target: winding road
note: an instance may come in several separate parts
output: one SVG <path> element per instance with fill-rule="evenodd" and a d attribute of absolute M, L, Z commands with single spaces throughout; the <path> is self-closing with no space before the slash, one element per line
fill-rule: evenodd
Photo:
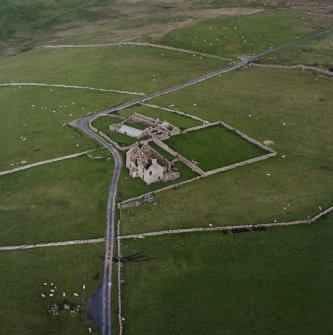
<path fill-rule="evenodd" d="M 106 234 L 106 245 L 103 281 L 101 287 L 103 293 L 102 320 L 103 327 L 102 332 L 103 335 L 111 335 L 112 330 L 111 323 L 112 311 L 111 306 L 112 278 L 112 259 L 114 244 L 114 230 L 116 195 L 118 182 L 122 163 L 121 158 L 117 150 L 109 143 L 92 130 L 88 125 L 97 117 L 104 114 L 122 110 L 172 92 L 180 90 L 206 80 L 241 68 L 247 65 L 253 61 L 274 52 L 282 50 L 293 46 L 325 35 L 333 32 L 333 28 L 331 28 L 313 35 L 298 39 L 295 41 L 270 49 L 253 56 L 246 56 L 239 62 L 231 64 L 226 67 L 191 80 L 184 83 L 167 88 L 144 96 L 116 106 L 98 113 L 76 120 L 76 126 L 90 136 L 94 138 L 110 151 L 114 158 L 115 162 L 112 181 L 109 191 L 109 195 L 107 207 Z"/>

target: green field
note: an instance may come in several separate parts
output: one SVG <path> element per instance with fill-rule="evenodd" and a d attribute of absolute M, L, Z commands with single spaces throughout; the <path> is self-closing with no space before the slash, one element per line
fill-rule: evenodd
<path fill-rule="evenodd" d="M 54 88 L 18 88 L 0 88 L 1 142 L 0 152 L 1 158 L 0 169 L 5 170 L 20 166 L 22 161 L 26 161 L 27 164 L 87 150 L 97 148 L 99 144 L 67 125 L 67 122 L 89 113 L 97 112 L 128 99 L 126 95 L 113 93 L 93 92 L 82 90 Z"/>
<path fill-rule="evenodd" d="M 323 208 L 332 205 L 333 172 L 331 125 L 333 121 L 333 115 L 331 111 L 333 86 L 329 78 L 314 75 L 308 72 L 265 69 L 250 69 L 229 74 L 152 101 L 165 107 L 173 103 L 179 109 L 212 121 L 222 120 L 260 141 L 269 140 L 274 142 L 273 147 L 278 153 L 278 158 L 261 162 L 209 177 L 188 185 L 184 185 L 181 190 L 161 192 L 157 197 L 158 206 L 147 204 L 130 210 L 122 215 L 122 225 L 127 232 L 153 231 L 174 228 L 198 227 L 212 225 L 256 224 L 277 221 L 293 220 L 313 215 L 319 211 L 319 206 Z M 192 108 L 192 103 L 196 103 L 196 109 Z"/>
<path fill-rule="evenodd" d="M 99 238 L 104 236 L 105 230 L 105 211 L 109 186 L 113 169 L 113 160 L 92 160 L 86 157 L 82 157 L 55 163 L 0 177 L 0 187 L 1 191 L 0 198 L 0 227 L 1 231 L 0 244 L 5 245 L 27 244 L 80 239 Z"/>
<path fill-rule="evenodd" d="M 191 161 L 193 160 L 199 162 L 198 166 L 205 171 L 211 170 L 236 163 L 250 159 L 264 154 L 264 151 L 258 147 L 242 139 L 242 138 L 221 126 L 214 126 L 187 133 L 172 137 L 165 141 L 168 146 Z"/>
<path fill-rule="evenodd" d="M 208 233 L 198 233 L 174 235 L 136 240 L 126 240 L 122 242 L 122 254 L 127 255 L 146 250 L 153 259 L 148 262 L 126 263 L 123 268 L 125 283 L 122 287 L 123 300 L 124 334 L 136 334 L 139 328 L 141 335 L 156 334 L 245 334 L 291 334 L 295 335 L 330 334 L 333 326 L 332 310 L 333 278 L 332 264 L 333 218 L 332 216 L 310 226 L 299 226 L 280 228 L 272 228 L 265 232 L 236 234 Z"/>
<path fill-rule="evenodd" d="M 201 122 L 190 118 L 185 116 L 159 109 L 152 108 L 145 106 L 136 106 L 120 111 L 119 114 L 123 116 L 127 117 L 131 115 L 135 112 L 152 118 L 158 118 L 163 121 L 167 121 L 173 125 L 178 127 L 181 129 L 191 128 L 196 126 L 201 125 Z"/>
<path fill-rule="evenodd" d="M 86 300 L 96 289 L 103 272 L 103 261 L 99 258 L 103 253 L 104 244 L 100 243 L 96 245 L 70 246 L 29 250 L 9 251 L 0 253 L 1 273 L 0 287 L 1 291 L 2 307 L 0 311 L 1 334 L 18 334 L 22 335 L 35 334 L 88 334 L 88 328 L 85 324 L 85 312 Z M 81 315 L 72 317 L 67 313 L 63 315 L 53 317 L 48 314 L 48 309 L 55 303 L 60 303 L 64 299 L 81 306 Z M 49 297 L 52 282 L 57 288 L 53 297 Z M 66 292 L 66 298 L 62 297 L 62 292 Z M 46 294 L 45 299 L 40 295 Z M 86 290 L 82 290 L 85 283 Z M 73 295 L 78 292 L 78 297 Z M 48 285 L 44 286 L 45 281 Z M 94 330 L 95 334 L 99 333 Z"/>
<path fill-rule="evenodd" d="M 163 37 L 160 42 L 164 44 L 223 56 L 236 58 L 243 55 L 253 55 L 269 49 L 317 32 L 323 30 L 331 25 L 331 20 L 329 16 L 324 14 L 316 14 L 308 15 L 308 12 L 301 10 L 294 10 L 279 9 L 275 10 L 269 10 L 246 16 L 221 16 L 217 18 L 202 21 L 193 26 L 179 29 L 170 32 Z"/>

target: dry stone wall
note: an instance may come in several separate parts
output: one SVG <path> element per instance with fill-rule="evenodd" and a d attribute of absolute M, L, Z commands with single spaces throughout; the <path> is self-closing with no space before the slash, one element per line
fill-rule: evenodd
<path fill-rule="evenodd" d="M 323 69 L 317 67 L 301 65 L 289 65 L 291 66 L 284 65 L 264 64 L 254 63 L 250 63 L 249 66 L 254 67 L 270 68 L 283 69 L 299 69 L 313 71 L 324 74 L 329 76 L 333 76 L 333 72 L 329 70 Z"/>

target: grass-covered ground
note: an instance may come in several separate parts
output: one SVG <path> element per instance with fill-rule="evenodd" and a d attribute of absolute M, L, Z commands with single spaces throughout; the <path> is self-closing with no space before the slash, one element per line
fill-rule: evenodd
<path fill-rule="evenodd" d="M 68 240 L 96 238 L 104 236 L 105 230 L 105 214 L 108 191 L 113 169 L 113 160 L 93 160 L 87 157 L 82 157 L 46 165 L 0 177 L 0 218 L 0 228 L 1 232 L 0 245 L 28 244 Z"/>
<path fill-rule="evenodd" d="M 152 108 L 145 106 L 136 106 L 123 110 L 118 113 L 126 117 L 131 116 L 134 112 L 153 118 L 158 118 L 163 121 L 168 121 L 173 125 L 179 127 L 180 129 L 184 129 L 193 127 L 197 126 L 201 124 L 201 122 L 190 118 L 185 116 L 159 109 Z"/>
<path fill-rule="evenodd" d="M 39 334 L 88 334 L 88 328 L 85 324 L 85 317 L 86 299 L 96 290 L 103 273 L 103 261 L 99 258 L 103 253 L 104 245 L 102 243 L 95 245 L 72 246 L 3 252 L 0 253 L 1 275 L 0 286 L 2 303 L 0 309 L 1 334 L 18 334 L 22 335 Z M 61 302 L 65 299 L 80 306 L 81 314 L 77 316 L 71 317 L 68 312 L 60 316 L 53 317 L 47 313 L 52 304 Z M 52 282 L 57 287 L 53 297 L 49 297 Z M 63 292 L 67 293 L 66 298 L 62 297 Z M 44 299 L 41 294 L 47 295 Z M 78 298 L 73 294 L 78 293 Z M 46 287 L 43 282 L 48 283 Z M 95 329 L 93 333 L 98 334 Z M 85 290 L 82 289 L 85 284 Z"/>
<path fill-rule="evenodd" d="M 272 228 L 264 232 L 238 234 L 206 233 L 183 234 L 133 240 L 123 240 L 122 245 L 123 256 L 146 250 L 153 259 L 148 262 L 126 263 L 123 268 L 125 282 L 123 286 L 123 314 L 126 334 L 136 334 L 139 328 L 142 335 L 155 334 L 247 334 L 291 334 L 295 335 L 330 334 L 333 326 L 332 301 L 331 297 L 333 293 L 332 284 L 333 276 L 332 265 L 333 217 L 331 216 L 311 226 L 299 226 L 280 228 Z"/>
<path fill-rule="evenodd" d="M 97 112 L 128 99 L 127 95 L 112 93 L 94 92 L 73 89 L 28 87 L 6 88 L 2 87 L 0 91 L 0 113 L 1 117 L 0 132 L 1 145 L 0 150 L 1 161 L 0 169 L 5 170 L 20 166 L 24 160 L 27 164 L 79 152 L 99 147 L 97 143 L 68 125 L 66 123 L 89 113 Z"/>
<path fill-rule="evenodd" d="M 202 21 L 193 26 L 179 29 L 169 32 L 161 39 L 161 43 L 174 46 L 235 58 L 243 55 L 256 54 L 268 49 L 281 45 L 307 35 L 323 30 L 331 25 L 331 19 L 329 15 L 312 13 L 310 16 L 308 11 L 300 10 L 274 9 L 246 16 L 235 16 L 231 17 L 225 16 Z"/>
<path fill-rule="evenodd" d="M 221 126 L 214 126 L 187 133 L 172 137 L 165 141 L 166 144 L 174 150 L 184 156 L 191 161 L 193 160 L 197 162 L 199 167 L 205 171 L 211 170 L 253 158 L 264 154 L 263 150 L 253 144 L 246 141 L 237 135 Z"/>
<path fill-rule="evenodd" d="M 158 206 L 147 204 L 129 210 L 122 215 L 122 225 L 128 232 L 153 231 L 173 228 L 216 225 L 254 224 L 298 219 L 313 215 L 319 211 L 319 206 L 323 208 L 332 205 L 333 176 L 332 171 L 332 133 L 330 125 L 333 121 L 333 115 L 331 111 L 333 92 L 331 78 L 314 75 L 309 72 L 262 69 L 257 68 L 232 73 L 157 99 L 154 103 L 166 106 L 173 104 L 182 111 L 191 113 L 212 121 L 222 120 L 260 141 L 269 140 L 274 142 L 273 147 L 280 155 L 276 158 L 212 176 L 184 186 L 180 190 L 163 192 L 157 195 Z M 196 102 L 196 109 L 192 107 Z"/>
<path fill-rule="evenodd" d="M 180 83 L 208 72 L 226 66 L 227 62 L 203 57 L 192 57 L 192 55 L 177 52 L 146 47 L 120 45 L 100 48 L 35 49 L 7 59 L 0 62 L 0 82 L 38 82 L 56 84 L 78 85 L 109 89 L 114 89 L 147 93 Z"/>

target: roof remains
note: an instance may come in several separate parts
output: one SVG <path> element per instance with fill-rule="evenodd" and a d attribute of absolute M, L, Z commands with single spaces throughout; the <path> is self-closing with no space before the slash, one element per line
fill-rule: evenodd
<path fill-rule="evenodd" d="M 119 132 L 127 135 L 131 137 L 140 138 L 142 136 L 143 132 L 144 131 L 125 125 L 121 125 Z"/>

